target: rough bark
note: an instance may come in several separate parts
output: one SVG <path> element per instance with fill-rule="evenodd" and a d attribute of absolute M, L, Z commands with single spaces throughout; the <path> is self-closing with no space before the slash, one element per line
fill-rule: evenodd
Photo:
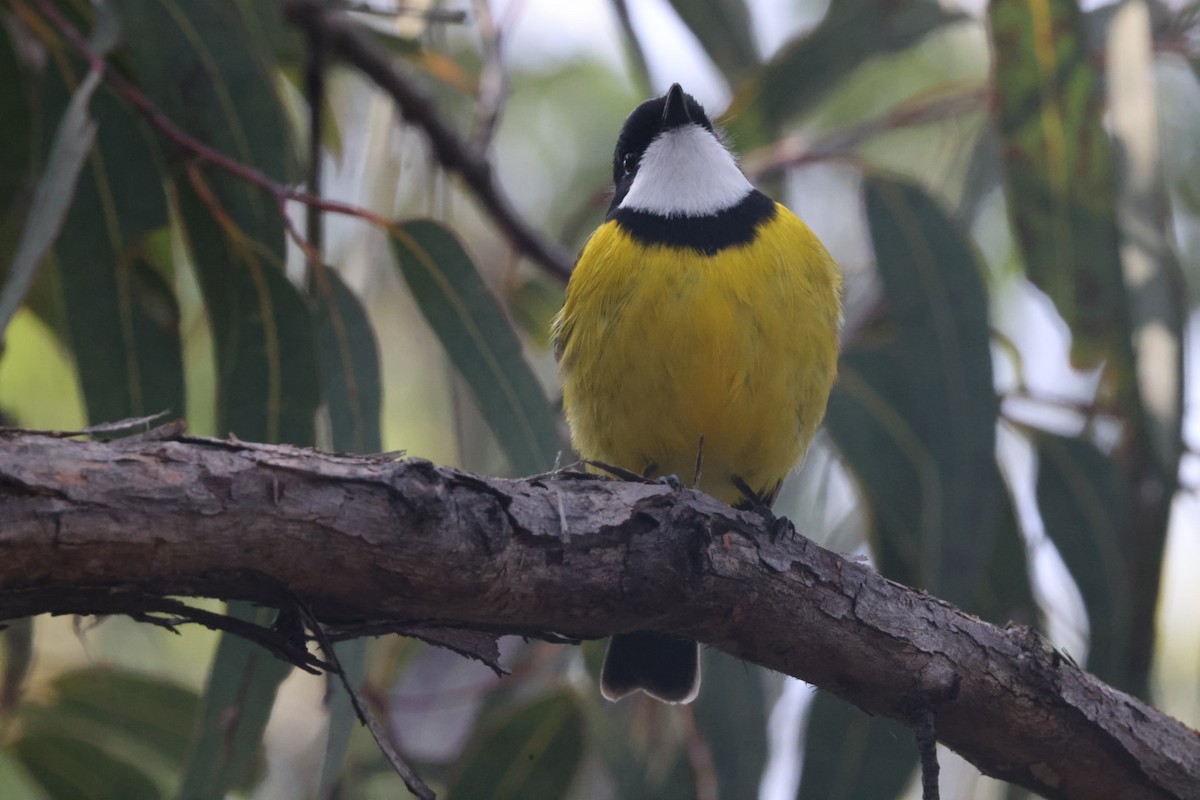
<path fill-rule="evenodd" d="M 0 433 L 0 620 L 40 613 L 162 613 L 164 596 L 204 596 L 279 604 L 282 586 L 331 630 L 459 629 L 589 638 L 640 628 L 683 634 L 757 664 L 809 681 L 875 714 L 913 723 L 932 710 L 938 739 L 988 773 L 1053 798 L 1200 798 L 1200 738 L 1195 731 L 1087 674 L 1026 627 L 990 625 L 935 598 L 887 580 L 863 563 L 845 559 L 797 535 L 772 536 L 767 523 L 695 492 L 658 485 L 563 477 L 505 480 L 478 476 L 417 461 L 338 456 L 291 448 L 183 437 L 130 439 L 106 443 L 11 431 Z"/>

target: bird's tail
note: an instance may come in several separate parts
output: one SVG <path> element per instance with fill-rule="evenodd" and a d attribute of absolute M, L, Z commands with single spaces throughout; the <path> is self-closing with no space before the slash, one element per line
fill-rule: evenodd
<path fill-rule="evenodd" d="M 601 692 L 606 699 L 614 702 L 638 689 L 666 703 L 690 703 L 698 694 L 700 682 L 699 651 L 697 643 L 670 635 L 642 631 L 616 635 L 611 638 L 601 673 Z"/>

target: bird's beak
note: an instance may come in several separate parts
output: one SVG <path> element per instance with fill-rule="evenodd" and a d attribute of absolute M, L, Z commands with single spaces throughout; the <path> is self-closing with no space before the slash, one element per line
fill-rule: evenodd
<path fill-rule="evenodd" d="M 682 126 L 692 122 L 688 111 L 684 93 L 680 85 L 676 82 L 668 90 L 662 118 L 662 130 L 668 130 Z"/>

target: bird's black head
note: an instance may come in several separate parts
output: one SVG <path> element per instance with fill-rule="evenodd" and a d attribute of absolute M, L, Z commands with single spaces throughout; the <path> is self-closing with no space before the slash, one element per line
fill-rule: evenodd
<path fill-rule="evenodd" d="M 711 132 L 713 127 L 702 106 L 677 83 L 672 85 L 665 95 L 647 101 L 638 106 L 627 119 L 618 138 L 614 154 L 613 175 L 615 193 L 610 209 L 617 207 L 628 192 L 637 173 L 641 157 L 652 141 L 663 132 L 688 124 L 696 124 Z"/>

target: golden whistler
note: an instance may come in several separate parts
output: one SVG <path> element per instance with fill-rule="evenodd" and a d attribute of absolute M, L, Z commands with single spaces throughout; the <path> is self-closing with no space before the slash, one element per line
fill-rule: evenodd
<path fill-rule="evenodd" d="M 615 193 L 605 221 L 590 237 L 578 260 L 553 330 L 573 443 L 581 457 L 649 476 L 675 475 L 690 484 L 700 463 L 699 488 L 726 502 L 747 507 L 771 505 L 787 472 L 802 458 L 824 414 L 836 370 L 841 308 L 841 272 L 811 229 L 786 208 L 753 188 L 700 106 L 676 84 L 664 95 L 636 107 L 621 130 L 614 157 Z M 698 693 L 700 678 L 696 643 L 651 631 L 634 631 L 612 637 L 600 684 L 606 698 L 614 701 L 639 689 L 665 702 L 690 702 Z"/>

